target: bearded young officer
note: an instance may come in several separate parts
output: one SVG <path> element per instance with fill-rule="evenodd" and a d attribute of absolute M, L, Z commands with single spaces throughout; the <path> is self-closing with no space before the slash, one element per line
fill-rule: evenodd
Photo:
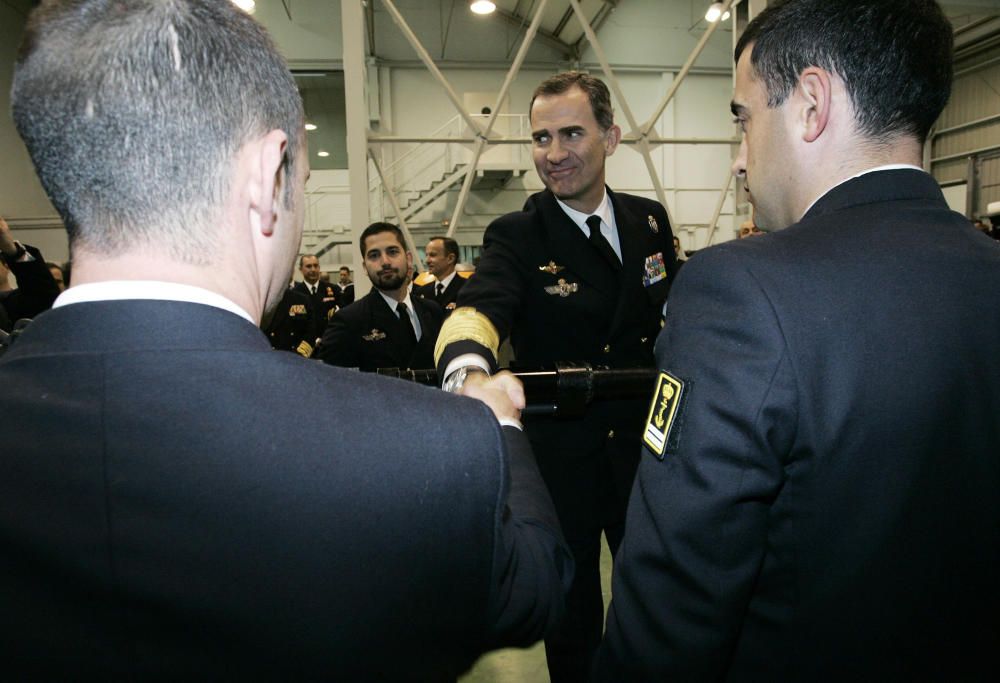
<path fill-rule="evenodd" d="M 397 225 L 377 221 L 367 227 L 358 240 L 365 267 L 373 287 L 367 295 L 337 312 L 328 325 L 319 348 L 319 357 L 327 364 L 373 372 L 381 368 L 428 369 L 433 367 L 433 351 L 444 315 L 440 306 L 432 300 L 410 295 L 410 276 L 413 266 L 413 254 L 406 249 L 404 236 Z"/>

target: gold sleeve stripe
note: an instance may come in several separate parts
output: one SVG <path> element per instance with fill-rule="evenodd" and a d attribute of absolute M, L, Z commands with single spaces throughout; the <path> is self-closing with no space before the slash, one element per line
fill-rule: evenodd
<path fill-rule="evenodd" d="M 306 358 L 310 358 L 313 352 L 313 348 L 307 341 L 301 341 L 296 350 L 299 354 Z"/>
<path fill-rule="evenodd" d="M 454 310 L 444 323 L 438 337 L 434 351 L 435 364 L 439 363 L 445 348 L 451 343 L 466 340 L 475 342 L 489 349 L 496 359 L 500 340 L 497 329 L 487 317 L 472 307 L 462 307 Z"/>

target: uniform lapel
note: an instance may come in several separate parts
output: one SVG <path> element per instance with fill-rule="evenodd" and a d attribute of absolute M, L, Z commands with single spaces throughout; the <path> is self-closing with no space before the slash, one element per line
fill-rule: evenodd
<path fill-rule="evenodd" d="M 547 190 L 541 194 L 539 202 L 543 225 L 546 232 L 547 249 L 556 261 L 557 265 L 566 267 L 588 285 L 602 292 L 613 292 L 617 286 L 618 278 L 580 229 L 566 214 L 558 204 L 553 194 Z M 540 262 L 539 267 L 548 265 Z"/>
<path fill-rule="evenodd" d="M 614 334 L 622 323 L 630 305 L 634 305 L 635 297 L 644 296 L 642 284 L 643 267 L 649 246 L 643 218 L 635 216 L 618 198 L 615 194 L 608 190 L 614 212 L 622 254 L 621 280 L 618 295 L 618 300 L 609 334 Z"/>

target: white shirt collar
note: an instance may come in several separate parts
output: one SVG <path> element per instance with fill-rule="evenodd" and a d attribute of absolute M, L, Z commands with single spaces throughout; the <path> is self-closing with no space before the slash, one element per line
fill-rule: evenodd
<path fill-rule="evenodd" d="M 399 302 L 386 294 L 381 290 L 377 289 L 375 290 L 379 293 L 389 306 L 392 311 L 395 312 Z M 405 303 L 409 311 L 413 310 L 408 285 L 406 295 L 402 303 Z"/>
<path fill-rule="evenodd" d="M 867 174 L 882 171 L 907 169 L 916 170 L 923 172 L 925 170 L 915 165 L 907 164 L 888 164 L 864 170 L 856 174 L 837 182 L 815 198 L 809 205 L 803 213 L 799 220 L 806 215 L 817 202 L 832 191 L 841 185 L 852 180 Z"/>
<path fill-rule="evenodd" d="M 457 274 L 457 271 L 453 270 L 450 275 L 449 275 L 442 280 L 437 280 L 443 287 L 443 289 L 447 289 L 450 284 Z"/>
<path fill-rule="evenodd" d="M 406 296 L 402 302 L 398 302 L 393 298 L 387 295 L 381 290 L 376 290 L 386 302 L 392 311 L 398 315 L 397 309 L 398 303 L 404 303 L 407 307 L 407 313 L 413 327 L 417 339 L 420 340 L 422 333 L 422 328 L 420 322 L 413 305 L 410 296 L 410 287 L 407 287 L 407 291 Z"/>
<path fill-rule="evenodd" d="M 590 229 L 585 220 L 592 215 L 598 215 L 601 219 L 601 233 L 606 238 L 612 249 L 621 261 L 622 257 L 621 242 L 615 221 L 613 209 L 606 188 L 601 202 L 593 212 L 585 213 L 575 210 L 557 198 L 557 202 L 566 215 L 578 226 L 584 236 L 589 238 Z"/>
<path fill-rule="evenodd" d="M 247 311 L 226 297 L 206 289 L 190 285 L 161 281 L 131 280 L 111 280 L 73 286 L 61 293 L 53 304 L 53 308 L 87 302 L 122 300 L 150 300 L 177 301 L 202 304 L 222 309 L 238 315 L 255 325 L 258 325 Z"/>
<path fill-rule="evenodd" d="M 570 219 L 587 235 L 589 235 L 589 228 L 586 224 L 586 219 L 592 215 L 597 215 L 601 217 L 602 223 L 608 226 L 614 226 L 613 215 L 609 199 L 606 187 L 601 202 L 594 212 L 585 213 L 575 210 L 556 197 L 557 203 Z"/>

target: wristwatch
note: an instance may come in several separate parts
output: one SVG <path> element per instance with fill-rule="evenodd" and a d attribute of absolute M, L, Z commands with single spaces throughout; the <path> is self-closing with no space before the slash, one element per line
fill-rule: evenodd
<path fill-rule="evenodd" d="M 451 393 L 457 393 L 464 385 L 470 373 L 480 373 L 488 375 L 490 374 L 480 367 L 472 365 L 473 366 L 464 366 L 459 368 L 448 375 L 442 385 L 442 389 L 446 392 Z"/>

